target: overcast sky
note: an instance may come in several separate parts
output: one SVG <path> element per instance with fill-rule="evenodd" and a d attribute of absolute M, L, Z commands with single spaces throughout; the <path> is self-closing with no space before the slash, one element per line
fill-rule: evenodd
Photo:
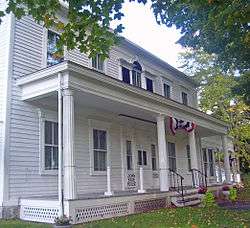
<path fill-rule="evenodd" d="M 168 28 L 163 25 L 158 25 L 155 20 L 154 16 L 148 4 L 145 6 L 142 4 L 131 2 L 132 3 L 126 2 L 123 8 L 123 12 L 125 15 L 121 21 L 125 28 L 122 34 L 124 36 L 133 42 L 141 46 L 155 55 L 167 62 L 174 67 L 178 67 L 177 58 L 178 54 L 182 49 L 180 45 L 174 44 L 180 36 L 179 32 L 173 28 Z"/>

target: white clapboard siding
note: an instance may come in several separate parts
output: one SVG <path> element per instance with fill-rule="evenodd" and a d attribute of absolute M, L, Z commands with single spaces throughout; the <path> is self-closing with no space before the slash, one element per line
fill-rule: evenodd
<path fill-rule="evenodd" d="M 11 96 L 10 126 L 9 147 L 9 187 L 10 199 L 15 198 L 36 195 L 44 196 L 57 194 L 57 175 L 40 175 L 39 170 L 40 155 L 39 152 L 39 124 L 37 107 L 27 102 L 20 101 L 21 91 L 16 84 L 16 79 L 28 74 L 36 71 L 42 68 L 43 56 L 46 52 L 43 48 L 43 40 L 44 30 L 43 26 L 36 23 L 29 17 L 25 17 L 20 20 L 16 20 L 14 38 L 13 70 Z M 76 164 L 77 193 L 95 192 L 106 191 L 106 176 L 90 176 L 89 134 L 87 117 L 85 110 L 76 117 L 75 142 Z M 120 190 L 122 187 L 121 174 L 121 161 L 120 130 L 119 124 L 112 122 L 110 131 L 111 145 L 111 176 L 112 190 Z M 114 78 L 118 78 L 119 72 L 119 58 L 130 60 L 137 54 L 129 50 L 119 50 L 119 48 L 115 48 L 110 51 L 110 57 L 107 61 L 106 73 Z M 67 52 L 66 58 L 87 67 L 89 66 L 89 59 L 87 55 L 83 54 L 76 50 Z M 148 168 L 151 168 L 150 145 L 146 136 L 144 136 L 145 131 L 138 130 L 137 135 L 141 135 L 141 143 L 146 145 L 148 152 Z M 148 61 L 144 61 L 141 54 L 142 63 L 148 64 L 148 68 L 155 68 L 155 76 L 164 75 L 164 69 L 159 68 Z M 148 169 L 145 173 L 145 187 L 152 187 L 152 172 Z M 180 101 L 180 90 L 179 85 L 173 88 L 174 99 Z M 4 64 L 1 61 L 2 50 L 0 55 L 0 71 L 4 71 L 1 68 Z M 0 42 L 0 48 L 7 44 L 3 42 Z M 93 115 L 97 114 L 93 109 L 89 114 Z M 110 114 L 101 112 L 100 116 L 108 115 Z M 179 150 L 184 153 L 184 146 Z M 150 137 L 156 137 L 148 133 Z M 0 111 L 2 104 L 0 100 Z M 0 73 L 0 83 L 2 77 Z M 184 157 L 181 161 L 185 162 Z M 0 95 L 0 99 L 4 96 Z M 172 76 L 171 81 L 174 81 Z"/>

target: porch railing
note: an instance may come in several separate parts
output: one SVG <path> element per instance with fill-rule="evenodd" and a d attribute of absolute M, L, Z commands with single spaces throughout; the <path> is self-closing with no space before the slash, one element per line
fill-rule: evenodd
<path fill-rule="evenodd" d="M 191 169 L 192 175 L 193 188 L 194 187 L 206 187 L 207 189 L 207 175 L 199 170 L 197 169 Z"/>
<path fill-rule="evenodd" d="M 169 169 L 170 183 L 170 190 L 173 190 L 177 192 L 181 195 L 182 200 L 184 203 L 184 190 L 183 183 L 184 177 L 175 171 L 171 169 Z"/>

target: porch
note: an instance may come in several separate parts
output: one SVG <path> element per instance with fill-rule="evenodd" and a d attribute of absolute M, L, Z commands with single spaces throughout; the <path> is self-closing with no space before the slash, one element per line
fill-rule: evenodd
<path fill-rule="evenodd" d="M 41 175 L 52 177 L 58 186 L 54 191 L 55 195 L 51 197 L 45 194 L 36 197 L 36 192 L 32 193 L 32 198 L 20 200 L 22 219 L 51 222 L 57 216 L 63 213 L 73 218 L 74 223 L 88 221 L 92 218 L 100 219 L 109 216 L 118 216 L 140 212 L 148 208 L 155 209 L 159 206 L 164 207 L 170 204 L 172 196 L 180 195 L 180 187 L 187 186 L 196 187 L 205 183 L 203 162 L 201 152 L 201 138 L 216 135 L 222 136 L 225 154 L 226 179 L 229 183 L 230 170 L 229 159 L 226 147 L 226 135 L 227 127 L 224 123 L 194 109 L 176 102 L 133 86 L 127 85 L 120 81 L 70 62 L 65 62 L 19 79 L 18 83 L 22 90 L 22 99 L 38 108 L 40 132 L 40 171 Z M 189 133 L 185 131 L 178 131 L 174 136 L 169 129 L 169 116 L 196 123 L 197 128 Z M 44 143 L 45 128 L 47 123 L 52 126 L 58 126 L 58 144 L 48 144 Z M 48 147 L 58 149 L 58 159 L 53 159 L 53 151 L 48 159 L 44 155 Z M 210 177 L 207 184 L 216 183 L 216 178 Z M 187 144 L 190 148 L 188 156 L 187 149 Z M 57 165 L 55 160 L 59 161 Z"/>

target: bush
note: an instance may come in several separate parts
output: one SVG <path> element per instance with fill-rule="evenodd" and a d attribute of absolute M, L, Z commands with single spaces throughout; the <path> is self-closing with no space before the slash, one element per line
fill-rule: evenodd
<path fill-rule="evenodd" d="M 215 198 L 213 194 L 213 193 L 208 191 L 207 193 L 206 191 L 206 193 L 202 199 L 202 205 L 205 207 L 215 207 L 216 205 Z"/>
<path fill-rule="evenodd" d="M 230 189 L 231 188 L 227 185 L 226 185 L 222 187 L 222 191 L 229 191 Z"/>
<path fill-rule="evenodd" d="M 198 194 L 205 194 L 207 192 L 207 188 L 205 187 L 199 187 L 198 192 Z"/>
<path fill-rule="evenodd" d="M 237 198 L 237 189 L 233 188 L 232 187 L 229 191 L 229 199 L 234 202 Z"/>

